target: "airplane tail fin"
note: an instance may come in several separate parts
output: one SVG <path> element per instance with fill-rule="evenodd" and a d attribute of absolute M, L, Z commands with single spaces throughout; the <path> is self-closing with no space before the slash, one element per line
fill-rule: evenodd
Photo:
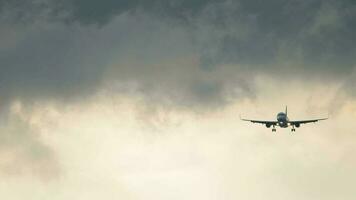
<path fill-rule="evenodd" d="M 287 105 L 285 109 L 285 114 L 288 115 L 287 112 L 288 112 Z"/>

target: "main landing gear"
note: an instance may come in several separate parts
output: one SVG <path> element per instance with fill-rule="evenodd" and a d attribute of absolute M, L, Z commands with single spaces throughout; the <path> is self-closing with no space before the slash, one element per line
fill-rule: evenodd
<path fill-rule="evenodd" d="M 296 130 L 294 126 L 293 126 L 291 130 L 291 132 L 295 132 Z"/>
<path fill-rule="evenodd" d="M 272 132 L 276 132 L 276 130 L 275 126 L 273 126 L 272 131 Z"/>

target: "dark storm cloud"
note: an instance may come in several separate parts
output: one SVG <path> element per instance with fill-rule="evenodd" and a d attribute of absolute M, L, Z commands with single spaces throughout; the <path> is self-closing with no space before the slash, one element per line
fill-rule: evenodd
<path fill-rule="evenodd" d="M 70 20 L 77 21 L 88 24 L 93 23 L 106 23 L 112 18 L 123 13 L 128 12 L 147 12 L 165 17 L 180 17 L 184 18 L 189 16 L 194 15 L 212 1 L 210 0 L 178 0 L 180 1 L 172 0 L 155 0 L 151 1 L 139 0 L 109 0 L 105 1 L 87 0 L 63 0 L 55 3 L 56 6 L 59 12 L 67 12 L 68 16 Z"/>
<path fill-rule="evenodd" d="M 220 23 L 229 22 L 230 18 L 235 19 L 237 25 L 239 23 L 248 30 L 248 35 L 244 37 L 237 37 L 236 34 L 227 34 L 221 37 L 217 52 L 215 63 L 235 63 L 245 65 L 252 69 L 256 68 L 269 70 L 274 69 L 276 65 L 283 65 L 285 61 L 296 63 L 312 70 L 342 72 L 347 72 L 354 66 L 355 62 L 354 56 L 356 52 L 354 46 L 356 29 L 354 27 L 356 11 L 353 3 L 330 1 L 270 1 L 267 3 L 262 3 L 255 1 L 240 1 L 239 8 L 224 19 Z M 234 26 L 233 19 L 226 26 Z"/>
<path fill-rule="evenodd" d="M 235 1 L 225 1 L 215 2 L 207 0 L 190 1 L 186 0 L 174 1 L 163 1 L 159 0 L 151 1 L 136 0 L 132 1 L 104 1 L 64 0 L 56 4 L 59 10 L 67 13 L 70 20 L 76 21 L 87 24 L 94 23 L 106 23 L 115 16 L 127 12 L 144 12 L 151 15 L 185 21 L 187 26 L 198 27 L 201 20 L 217 29 L 221 29 L 223 33 L 218 39 L 219 44 L 214 54 L 202 54 L 202 66 L 216 65 L 220 63 L 235 63 L 247 65 L 274 65 L 278 60 L 281 53 L 292 59 L 302 59 L 304 64 L 310 67 L 315 66 L 319 69 L 325 67 L 329 68 L 336 65 L 348 69 L 355 64 L 353 56 L 356 52 L 354 47 L 355 37 L 355 3 L 351 1 L 336 1 L 332 0 L 324 1 L 319 0 L 305 1 L 295 0 L 291 1 L 279 0 L 274 0 L 266 2 L 245 0 Z M 241 28 L 241 24 L 247 29 L 249 35 L 242 38 L 228 31 Z"/>
<path fill-rule="evenodd" d="M 34 26 L 43 30 L 19 30 L 26 31 L 26 35 L 20 36 L 22 41 L 15 41 L 16 44 L 10 48 L 4 49 L 0 56 L 1 62 L 1 72 L 0 77 L 2 94 L 3 98 L 7 96 L 13 97 L 20 96 L 25 96 L 29 97 L 33 96 L 61 98 L 62 99 L 74 95 L 79 91 L 86 93 L 89 89 L 94 87 L 102 72 L 102 68 L 97 66 L 98 64 L 93 56 L 101 52 L 92 52 L 93 47 L 89 43 L 85 43 L 85 38 L 81 39 L 75 38 L 75 32 L 69 31 L 64 31 L 61 29 L 44 29 Z"/>
<path fill-rule="evenodd" d="M 131 1 L 119 0 L 96 1 L 92 0 L 63 0 L 59 1 L 47 0 L 17 1 L 1 0 L 0 5 L 2 16 L 3 47 L 1 57 L 1 68 L 2 96 L 6 99 L 14 96 L 68 98 L 92 93 L 107 78 L 104 74 L 108 71 L 115 71 L 111 78 L 134 80 L 144 85 L 154 84 L 155 79 L 167 83 L 177 91 L 183 90 L 188 99 L 200 103 L 217 101 L 223 104 L 226 95 L 225 90 L 233 90 L 226 85 L 232 85 L 232 72 L 243 78 L 246 71 L 261 71 L 270 75 L 283 73 L 292 69 L 298 76 L 308 74 L 323 76 L 344 75 L 351 71 L 355 64 L 354 56 L 356 52 L 354 45 L 356 32 L 355 25 L 355 5 L 354 1 L 315 0 L 307 1 L 295 0 L 291 1 L 273 0 L 268 2 L 243 0 L 238 1 L 182 0 L 178 1 L 168 0 L 156 0 L 152 1 L 136 0 Z M 171 66 L 162 60 L 173 62 L 181 58 L 181 51 L 187 51 L 185 56 L 192 55 L 198 58 L 198 62 L 186 64 L 189 66 Z M 204 77 L 206 73 L 213 77 L 202 82 L 194 81 L 194 77 L 184 83 L 185 73 L 190 73 L 197 67 L 196 77 Z M 132 56 L 142 61 L 129 67 L 123 67 L 124 63 L 132 63 L 127 57 Z M 181 72 L 174 82 L 169 78 L 178 67 Z M 184 32 L 182 37 L 175 38 L 175 31 Z M 252 82 L 244 95 L 249 94 L 253 87 Z M 244 85 L 244 81 L 237 81 L 237 87 Z M 114 60 L 119 63 L 112 69 Z M 15 23 L 14 19 L 20 19 L 20 23 Z M 162 46 L 165 42 L 171 46 Z M 170 48 L 180 48 L 174 51 Z M 225 67 L 234 65 L 238 67 Z M 139 74 L 146 73 L 144 77 Z"/>

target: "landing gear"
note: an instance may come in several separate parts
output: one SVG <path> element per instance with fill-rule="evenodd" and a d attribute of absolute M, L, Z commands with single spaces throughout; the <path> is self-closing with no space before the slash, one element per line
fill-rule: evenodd
<path fill-rule="evenodd" d="M 276 132 L 276 130 L 275 126 L 273 126 L 272 131 L 272 132 Z"/>
<path fill-rule="evenodd" d="M 291 132 L 295 132 L 296 130 L 294 126 L 294 124 L 291 130 Z"/>

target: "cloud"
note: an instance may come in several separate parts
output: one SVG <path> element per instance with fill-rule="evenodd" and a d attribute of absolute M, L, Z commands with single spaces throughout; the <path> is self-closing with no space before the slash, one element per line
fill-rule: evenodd
<path fill-rule="evenodd" d="M 18 101 L 29 107 L 48 102 L 57 102 L 64 111 L 67 105 L 85 104 L 93 96 L 103 92 L 109 99 L 119 95 L 142 100 L 134 109 L 143 110 L 137 117 L 160 127 L 166 124 L 165 118 L 159 121 L 159 112 L 180 111 L 212 113 L 247 99 L 256 107 L 278 107 L 282 104 L 297 105 L 307 104 L 310 110 L 337 112 L 338 108 L 344 108 L 345 102 L 352 102 L 355 96 L 354 88 L 355 46 L 355 4 L 351 1 L 318 0 L 306 1 L 286 1 L 274 0 L 266 2 L 245 0 L 236 1 L 186 0 L 177 1 L 169 0 L 144 1 L 140 0 L 97 1 L 91 0 L 22 0 L 18 1 L 0 0 L 0 108 L 2 120 L 0 127 L 0 173 L 8 175 L 31 174 L 44 180 L 51 180 L 61 176 L 61 162 L 57 160 L 59 151 L 46 143 L 41 129 L 32 123 L 30 114 L 22 107 L 18 113 L 13 107 Z M 65 119 L 73 123 L 67 129 L 77 136 L 88 123 L 86 112 L 82 117 L 81 127 L 76 123 L 77 115 Z M 316 169 L 312 167 L 296 171 L 310 174 Z M 290 183 L 282 173 L 282 182 L 286 181 L 292 185 L 299 181 L 297 176 Z M 62 150 L 68 156 L 66 141 L 62 138 Z M 117 139 L 115 131 L 123 129 L 119 125 L 113 132 L 110 141 Z M 104 134 L 96 129 L 92 141 Z M 273 164 L 273 159 L 268 167 L 283 167 L 284 163 Z M 79 163 L 86 149 L 76 154 Z M 79 149 L 74 135 L 72 150 Z M 207 142 L 207 146 L 214 145 L 220 136 L 213 138 L 214 142 Z M 304 90 L 309 101 L 298 96 Z M 93 114 L 92 124 L 96 125 L 98 116 Z M 322 87 L 320 91 L 314 94 L 314 87 Z M 339 86 L 339 92 L 327 90 Z M 112 124 L 103 122 L 103 130 Z M 208 156 L 214 161 L 214 153 L 208 152 Z M 117 113 L 127 115 L 124 111 L 120 108 Z M 241 128 L 233 126 L 227 132 Z M 86 144 L 86 137 L 82 136 L 82 144 Z M 206 136 L 204 131 L 196 140 Z M 264 180 L 273 177 L 274 170 L 270 169 L 272 174 Z M 98 152 L 94 144 L 91 151 Z M 321 176 L 331 172 L 326 169 Z M 326 94 L 331 96 L 324 103 Z M 253 149 L 255 144 L 250 144 L 249 149 Z M 101 115 L 101 119 L 106 119 L 107 115 Z M 96 173 L 100 175 L 100 164 Z M 248 155 L 244 155 L 244 159 L 248 161 Z M 194 135 L 201 130 L 189 133 Z M 242 175 L 237 172 L 236 179 Z M 238 168 L 240 163 L 233 163 Z M 293 96 L 293 101 L 287 98 Z"/>
<path fill-rule="evenodd" d="M 69 1 L 64 2 L 63 10 L 68 12 L 71 20 L 86 24 L 108 22 L 116 16 L 128 12 L 135 16 L 141 13 L 160 18 L 166 16 L 171 20 L 184 21 L 187 26 L 198 32 L 194 35 L 198 40 L 205 34 L 208 40 L 197 44 L 202 47 L 202 63 L 208 65 L 214 64 L 216 68 L 222 63 L 231 63 L 246 65 L 250 68 L 267 66 L 273 69 L 277 64 L 280 69 L 287 58 L 290 63 L 302 60 L 303 65 L 316 70 L 329 70 L 338 64 L 347 71 L 355 64 L 352 55 L 356 52 L 353 43 L 355 30 L 352 25 L 354 17 L 353 11 L 355 7 L 348 1 L 342 2 L 332 1 L 295 1 L 287 2 L 275 0 L 262 5 L 257 1 L 225 1 L 217 3 L 208 0 L 188 1 L 153 1 L 148 3 L 144 1 L 109 1 L 102 3 L 91 1 Z M 280 53 L 283 53 L 285 57 L 280 61 Z M 206 52 L 206 48 L 211 49 Z"/>
<path fill-rule="evenodd" d="M 65 0 L 60 2 L 53 4 L 58 8 L 59 12 L 63 12 L 67 13 L 68 19 L 72 21 L 77 21 L 85 24 L 98 23 L 100 24 L 108 22 L 116 16 L 128 12 L 134 13 L 139 12 L 145 12 L 161 16 L 165 16 L 184 19 L 193 16 L 206 6 L 214 1 L 208 0 L 195 0 L 191 1 L 185 0 L 177 1 L 167 0 L 169 1 L 161 0 L 147 1 L 139 0 L 135 0 L 131 1 L 127 0 L 118 0 L 120 1 L 111 0 L 103 2 L 100 2 L 93 0 L 86 1 L 82 0 Z"/>
<path fill-rule="evenodd" d="M 0 162 L 0 175 L 13 176 L 31 175 L 36 178 L 40 178 L 41 180 L 46 181 L 57 179 L 60 173 L 60 166 L 55 154 L 49 145 L 43 144 L 41 136 L 41 132 L 32 121 L 29 115 L 24 110 L 21 104 L 18 102 L 13 104 L 7 117 L 2 119 L 0 127 L 1 134 L 0 135 L 0 153 L 1 157 Z"/>
<path fill-rule="evenodd" d="M 305 105 L 311 101 L 317 105 L 312 108 L 317 108 L 321 93 L 327 90 L 327 95 L 332 96 L 327 86 L 317 89 L 313 98 L 309 98 L 311 92 L 300 88 L 289 96 L 280 96 L 279 92 L 264 89 L 277 85 L 271 80 L 265 79 L 258 87 L 258 94 L 263 95 L 254 105 L 249 102 L 237 103 L 226 109 L 203 116 L 179 111 L 167 112 L 163 108 L 158 131 L 138 126 L 137 109 L 142 103 L 126 96 L 118 96 L 113 105 L 110 96 L 103 94 L 86 104 L 81 103 L 66 107 L 61 106 L 50 108 L 39 104 L 35 112 L 44 113 L 39 121 L 41 125 L 45 125 L 51 135 L 43 141 L 50 143 L 57 153 L 64 171 L 58 180 L 44 184 L 31 177 L 23 176 L 12 179 L 4 178 L 0 185 L 8 189 L 1 192 L 1 197 L 13 199 L 27 199 L 49 198 L 61 200 L 70 197 L 80 199 L 96 199 L 100 197 L 134 199 L 196 199 L 203 196 L 207 199 L 237 199 L 241 198 L 260 199 L 266 196 L 270 199 L 333 199 L 337 198 L 353 199 L 355 178 L 354 168 L 356 163 L 354 156 L 355 149 L 352 118 L 355 114 L 355 105 L 342 108 L 342 114 L 330 120 L 303 126 L 295 134 L 291 134 L 289 129 L 278 129 L 277 134 L 273 134 L 263 126 L 239 122 L 235 114 L 243 111 L 247 114 L 260 113 L 256 116 L 264 117 L 282 109 L 279 105 L 290 102 L 289 113 L 291 118 L 297 119 L 299 114 L 306 115 Z M 52 108 L 58 115 L 50 114 Z M 321 114 L 318 110 L 314 110 L 314 114 Z"/>
<path fill-rule="evenodd" d="M 5 102 L 14 98 L 67 100 L 81 98 L 94 93 L 101 87 L 111 81 L 125 85 L 125 81 L 137 83 L 139 90 L 146 95 L 159 97 L 163 99 L 166 94 L 179 105 L 200 105 L 215 106 L 224 105 L 232 99 L 249 98 L 255 96 L 253 91 L 255 74 L 262 73 L 274 77 L 283 76 L 303 79 L 308 76 L 321 78 L 328 77 L 328 81 L 341 81 L 356 66 L 353 57 L 356 50 L 353 44 L 355 30 L 352 25 L 354 21 L 354 8 L 350 2 L 324 1 L 270 1 L 262 6 L 258 1 L 231 1 L 215 2 L 206 0 L 190 1 L 107 1 L 103 2 L 74 0 L 55 1 L 43 0 L 17 2 L 2 0 L 0 4 L 2 8 L 1 28 L 4 33 L 1 40 L 6 44 L 1 49 L 1 75 L 2 97 Z M 14 15 L 19 16 L 17 22 L 12 19 Z M 242 91 L 237 95 L 233 93 L 237 90 Z"/>

